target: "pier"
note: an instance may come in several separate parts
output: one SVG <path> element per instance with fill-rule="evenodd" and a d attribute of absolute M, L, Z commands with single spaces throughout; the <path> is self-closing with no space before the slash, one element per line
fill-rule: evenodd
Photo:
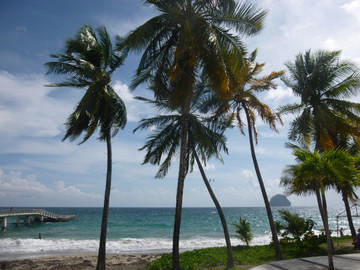
<path fill-rule="evenodd" d="M 22 220 L 25 224 L 29 224 L 33 222 L 65 222 L 73 219 L 76 215 L 60 215 L 47 211 L 43 209 L 15 209 L 9 208 L 11 209 L 0 209 L 0 224 L 3 231 L 7 226 L 7 218 L 12 217 L 16 217 L 16 223 L 15 221 L 16 227 Z"/>

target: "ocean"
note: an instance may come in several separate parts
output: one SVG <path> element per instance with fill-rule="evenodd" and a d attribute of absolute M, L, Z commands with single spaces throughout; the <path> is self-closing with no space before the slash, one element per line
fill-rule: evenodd
<path fill-rule="evenodd" d="M 102 212 L 102 208 L 43 208 L 56 214 L 69 215 L 76 215 L 75 219 L 67 222 L 53 223 L 33 223 L 28 225 L 21 223 L 15 228 L 15 218 L 9 218 L 6 230 L 0 232 L 0 258 L 27 258 L 48 255 L 91 252 L 97 252 L 99 241 Z M 110 208 L 108 224 L 107 243 L 107 253 L 131 254 L 140 253 L 156 253 L 171 252 L 175 208 Z M 184 208 L 181 227 L 180 246 L 181 251 L 214 246 L 225 246 L 225 242 L 221 223 L 216 208 Z M 265 208 L 261 207 L 244 207 L 240 208 L 223 208 L 227 223 L 238 223 L 240 216 L 250 222 L 251 228 L 254 235 L 251 245 L 260 245 L 270 243 L 270 230 Z M 310 218 L 316 222 L 316 233 L 323 227 L 318 209 L 314 207 L 287 207 L 285 208 L 306 218 Z M 343 207 L 328 208 L 329 216 L 329 224 L 335 237 L 337 225 L 346 229 L 344 234 L 350 234 L 345 216 L 337 220 L 336 216 L 343 211 Z M 233 230 L 233 226 L 229 224 L 229 231 L 231 235 L 231 242 L 233 246 L 243 244 L 240 240 L 237 239 Z M 277 210 L 282 208 L 272 207 L 274 220 L 280 220 Z M 354 218 L 354 224 L 356 228 L 360 228 L 360 218 Z M 42 240 L 36 239 L 41 232 Z"/>

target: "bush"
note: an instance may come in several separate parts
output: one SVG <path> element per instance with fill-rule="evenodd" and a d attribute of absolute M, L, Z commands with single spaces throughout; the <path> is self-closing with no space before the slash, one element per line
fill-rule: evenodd
<path fill-rule="evenodd" d="M 278 211 L 284 222 L 275 221 L 275 226 L 278 234 L 284 238 L 283 242 L 291 242 L 292 238 L 299 241 L 303 238 L 306 238 L 307 235 L 313 235 L 313 228 L 316 223 L 310 219 L 306 219 L 302 217 L 297 214 L 293 214 L 286 210 L 280 210 Z"/>
<path fill-rule="evenodd" d="M 248 246 L 251 241 L 253 237 L 253 233 L 252 235 L 251 230 L 250 223 L 245 219 L 241 219 L 243 218 L 239 217 L 239 224 L 233 223 L 231 223 L 229 224 L 234 226 L 234 230 L 237 234 L 236 237 L 242 241 L 246 243 L 247 247 Z"/>

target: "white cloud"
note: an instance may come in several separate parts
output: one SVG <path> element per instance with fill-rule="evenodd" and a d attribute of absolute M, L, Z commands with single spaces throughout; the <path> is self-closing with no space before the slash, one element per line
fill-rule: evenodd
<path fill-rule="evenodd" d="M 6 206 L 7 205 L 19 206 L 36 205 L 45 205 L 50 206 L 53 202 L 55 205 L 59 203 L 65 206 L 70 204 L 73 205 L 88 205 L 89 199 L 93 200 L 89 203 L 97 205 L 103 200 L 101 195 L 93 193 L 85 193 L 78 188 L 72 185 L 66 186 L 63 181 L 59 181 L 55 182 L 55 188 L 49 188 L 42 183 L 36 180 L 36 176 L 32 175 L 23 176 L 20 171 L 6 173 L 0 168 L 0 205 Z"/>
<path fill-rule="evenodd" d="M 33 137 L 52 137 L 61 133 L 61 126 L 71 108 L 69 104 L 64 103 L 49 96 L 50 92 L 54 89 L 43 86 L 47 83 L 43 76 L 36 74 L 27 75 L 21 74 L 14 75 L 0 69 L 0 132 L 3 138 L 5 136 L 10 138 L 19 137 L 30 135 Z"/>
<path fill-rule="evenodd" d="M 80 189 L 74 186 L 66 186 L 64 182 L 65 181 L 58 181 L 56 182 L 55 183 L 55 190 L 54 192 L 63 196 L 67 196 L 68 197 L 70 196 L 80 198 L 100 199 L 102 198 L 99 194 L 89 193 L 82 192 Z"/>
<path fill-rule="evenodd" d="M 0 169 L 0 184 L 2 192 L 13 194 L 18 194 L 19 192 L 38 193 L 49 192 L 50 190 L 41 183 L 36 181 L 36 177 L 33 175 L 29 175 L 25 177 L 27 178 L 23 178 L 21 172 L 11 172 L 7 174 L 2 171 L 2 169 Z"/>
<path fill-rule="evenodd" d="M 341 48 L 341 44 L 338 42 L 339 41 L 333 38 L 329 38 L 324 41 L 324 48 L 328 50 L 340 50 Z"/>
<path fill-rule="evenodd" d="M 134 97 L 130 91 L 128 86 L 119 81 L 116 81 L 114 86 L 113 87 L 114 89 L 117 93 L 122 99 L 125 102 L 134 102 Z"/>
<path fill-rule="evenodd" d="M 265 96 L 264 97 L 264 101 L 266 101 L 266 104 L 271 105 L 270 108 L 271 106 L 274 110 L 278 106 L 282 104 L 286 104 L 291 103 L 298 101 L 298 97 L 294 96 L 292 89 L 287 87 L 285 89 L 283 86 L 279 85 L 276 89 L 272 89 L 266 92 Z"/>
<path fill-rule="evenodd" d="M 261 7 L 270 10 L 265 20 L 265 27 L 259 35 L 248 40 L 251 50 L 258 47 L 258 61 L 265 62 L 264 72 L 269 72 L 276 70 L 284 69 L 284 63 L 288 61 L 293 61 L 298 53 L 302 53 L 309 49 L 313 50 L 324 49 L 342 49 L 342 57 L 352 59 L 360 62 L 360 58 L 358 52 L 358 45 L 360 42 L 358 7 L 360 1 L 330 0 L 322 1 L 300 0 L 293 1 L 285 0 L 264 0 L 259 3 Z"/>
<path fill-rule="evenodd" d="M 347 13 L 351 15 L 357 20 L 358 20 L 358 23 L 360 23 L 360 17 L 359 19 L 360 9 L 360 2 L 359 0 L 355 0 L 348 3 L 347 3 L 341 6 Z"/>
<path fill-rule="evenodd" d="M 252 170 L 244 169 L 243 169 L 241 173 L 243 177 L 244 177 L 246 181 L 252 185 L 252 187 L 257 187 L 259 186 L 258 181 L 255 175 L 255 174 Z"/>
<path fill-rule="evenodd" d="M 127 112 L 128 121 L 131 122 L 137 122 L 144 116 L 145 116 L 149 115 L 152 111 L 149 105 L 144 103 L 144 102 L 134 99 L 134 96 L 127 85 L 119 81 L 116 81 L 114 86 L 113 87 L 114 89 L 124 102 L 126 106 Z"/>

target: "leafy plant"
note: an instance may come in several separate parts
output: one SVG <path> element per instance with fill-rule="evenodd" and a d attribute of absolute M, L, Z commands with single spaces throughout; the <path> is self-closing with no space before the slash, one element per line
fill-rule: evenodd
<path fill-rule="evenodd" d="M 229 223 L 234 226 L 235 226 L 234 230 L 237 234 L 236 237 L 246 243 L 247 247 L 248 246 L 251 241 L 253 237 L 253 233 L 252 235 L 251 230 L 250 224 L 247 220 L 240 217 L 239 218 L 239 224 L 233 223 Z"/>
<path fill-rule="evenodd" d="M 226 247 L 216 247 L 212 248 L 197 249 L 191 251 L 181 252 L 180 257 L 181 269 L 225 269 L 227 257 Z M 273 245 L 268 245 L 249 246 L 241 245 L 233 247 L 234 262 L 236 266 L 234 269 L 248 269 L 253 266 L 276 260 L 275 252 Z M 300 245 L 296 242 L 289 242 L 287 243 L 282 243 L 282 247 L 284 259 L 290 259 L 302 257 L 317 256 L 322 256 L 326 255 L 326 246 L 320 245 L 316 248 L 309 245 Z M 172 269 L 172 258 L 171 254 L 165 254 L 160 258 L 147 264 L 146 269 L 149 270 Z M 336 254 L 351 253 L 353 249 L 347 243 L 352 240 L 350 236 L 342 245 L 341 252 Z M 326 236 L 322 235 L 318 236 L 312 236 L 313 242 L 326 243 Z"/>
<path fill-rule="evenodd" d="M 300 240 L 306 235 L 312 235 L 313 233 L 313 228 L 316 223 L 312 220 L 310 219 L 306 219 L 302 217 L 297 214 L 294 214 L 287 210 L 278 210 L 279 213 L 281 217 L 284 222 L 282 223 L 278 221 L 275 222 L 276 229 L 279 235 L 280 235 L 285 238 L 289 238 L 289 236 L 291 236 L 296 240 Z"/>

